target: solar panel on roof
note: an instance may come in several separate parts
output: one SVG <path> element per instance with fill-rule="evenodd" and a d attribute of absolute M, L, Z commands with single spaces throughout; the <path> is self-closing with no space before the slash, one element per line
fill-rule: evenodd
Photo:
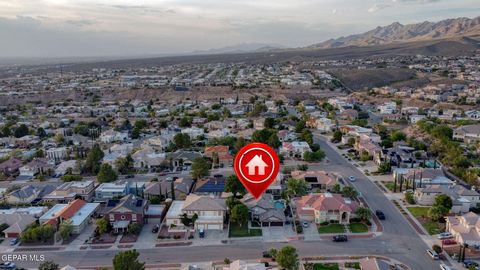
<path fill-rule="evenodd" d="M 107 206 L 109 207 L 113 207 L 116 206 L 119 202 L 119 200 L 110 200 L 107 202 Z"/>
<path fill-rule="evenodd" d="M 136 207 L 139 207 L 143 205 L 143 200 L 137 200 L 136 205 Z"/>

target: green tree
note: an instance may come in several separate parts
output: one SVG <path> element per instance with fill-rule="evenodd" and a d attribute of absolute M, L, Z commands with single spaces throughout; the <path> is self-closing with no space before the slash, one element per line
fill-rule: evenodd
<path fill-rule="evenodd" d="M 390 139 L 392 142 L 401 141 L 405 141 L 407 137 L 406 137 L 405 133 L 404 133 L 400 131 L 395 131 L 390 134 Z"/>
<path fill-rule="evenodd" d="M 236 223 L 240 226 L 241 226 L 247 221 L 248 217 L 248 209 L 245 205 L 240 203 L 240 204 L 235 205 L 231 211 L 230 212 L 230 221 Z"/>
<path fill-rule="evenodd" d="M 391 172 L 391 165 L 389 161 L 385 161 L 381 163 L 378 168 L 377 172 L 381 174 L 386 174 Z"/>
<path fill-rule="evenodd" d="M 145 263 L 142 263 L 138 261 L 139 253 L 135 250 L 137 249 L 132 249 L 134 250 L 121 251 L 117 253 L 113 259 L 113 269 L 116 270 L 144 270 L 145 268 Z"/>
<path fill-rule="evenodd" d="M 138 223 L 132 223 L 128 225 L 128 233 L 135 235 L 138 235 L 141 231 L 142 228 L 140 224 Z"/>
<path fill-rule="evenodd" d="M 295 197 L 299 197 L 307 194 L 308 188 L 307 183 L 302 179 L 295 179 L 291 178 L 287 180 L 287 193 L 291 196 Z"/>
<path fill-rule="evenodd" d="M 428 210 L 427 215 L 431 220 L 436 221 L 440 220 L 443 217 L 447 214 L 448 214 L 449 210 L 446 208 L 442 206 L 433 206 Z"/>
<path fill-rule="evenodd" d="M 39 127 L 37 130 L 36 135 L 40 137 L 41 138 L 43 138 L 47 136 L 47 135 L 45 131 L 42 127 Z"/>
<path fill-rule="evenodd" d="M 227 177 L 225 185 L 225 191 L 230 192 L 235 196 L 240 195 L 244 196 L 242 195 L 246 194 L 246 189 L 235 174 L 234 174 Z"/>
<path fill-rule="evenodd" d="M 120 174 L 127 174 L 133 169 L 134 165 L 134 161 L 130 154 L 129 154 L 124 158 L 120 158 L 116 160 L 116 167 Z"/>
<path fill-rule="evenodd" d="M 355 212 L 356 216 L 360 219 L 364 221 L 367 221 L 371 219 L 372 215 L 372 213 L 370 209 L 363 207 L 359 207 Z"/>
<path fill-rule="evenodd" d="M 29 134 L 29 130 L 27 126 L 25 124 L 21 124 L 20 126 L 15 129 L 14 134 L 15 137 L 18 138 L 25 136 Z"/>
<path fill-rule="evenodd" d="M 318 149 L 320 150 L 313 152 L 308 151 L 304 153 L 303 159 L 308 162 L 318 162 L 324 159 L 325 158 L 325 154 L 322 150 Z"/>
<path fill-rule="evenodd" d="M 281 143 L 276 133 L 272 133 L 268 139 L 267 144 L 273 148 L 277 148 L 281 146 Z"/>
<path fill-rule="evenodd" d="M 266 119 L 265 117 L 264 123 L 264 127 L 267 128 L 273 128 L 275 124 L 275 119 L 273 118 L 267 117 Z"/>
<path fill-rule="evenodd" d="M 105 163 L 103 164 L 102 164 L 99 171 L 97 175 L 97 180 L 101 183 L 113 182 L 113 181 L 117 180 L 118 177 L 117 174 L 109 164 Z"/>
<path fill-rule="evenodd" d="M 451 210 L 451 209 L 453 205 L 452 199 L 448 195 L 444 194 L 440 194 L 435 197 L 435 201 L 433 205 L 433 207 L 440 207 L 440 206 L 445 208 L 449 210 L 447 211 Z"/>
<path fill-rule="evenodd" d="M 174 146 L 175 144 L 176 149 L 182 149 L 189 148 L 191 145 L 191 140 L 189 134 L 179 133 L 174 136 L 173 140 Z"/>
<path fill-rule="evenodd" d="M 133 139 L 138 139 L 140 136 L 141 131 L 138 127 L 135 127 L 132 129 L 131 136 Z"/>
<path fill-rule="evenodd" d="M 210 169 L 211 165 L 209 163 L 205 158 L 201 157 L 198 157 L 194 159 L 192 164 L 191 175 L 193 179 L 197 180 L 210 174 Z"/>
<path fill-rule="evenodd" d="M 343 136 L 342 132 L 338 130 L 336 130 L 333 135 L 332 140 L 334 142 L 340 142 L 342 140 L 342 136 Z"/>
<path fill-rule="evenodd" d="M 85 165 L 85 169 L 94 174 L 97 174 L 100 168 L 100 163 L 104 156 L 103 152 L 98 144 L 95 144 L 92 148 L 88 153 L 86 158 Z"/>
<path fill-rule="evenodd" d="M 56 270 L 60 269 L 58 264 L 50 260 L 49 261 L 45 261 L 39 265 L 39 270 Z"/>
<path fill-rule="evenodd" d="M 73 222 L 65 220 L 60 224 L 59 231 L 61 236 L 63 240 L 69 240 L 73 232 L 73 228 L 72 223 Z"/>
<path fill-rule="evenodd" d="M 96 223 L 97 229 L 96 229 L 99 234 L 103 234 L 107 232 L 108 230 L 108 221 L 104 218 L 98 218 L 96 221 Z"/>
<path fill-rule="evenodd" d="M 299 269 L 299 262 L 298 255 L 296 249 L 292 246 L 285 246 L 278 251 L 276 256 L 276 260 L 281 268 L 288 270 L 295 270 Z"/>
<path fill-rule="evenodd" d="M 333 187 L 331 191 L 332 193 L 339 194 L 342 192 L 340 184 L 336 183 Z"/>
<path fill-rule="evenodd" d="M 354 198 L 356 197 L 358 193 L 357 192 L 354 188 L 349 186 L 345 186 L 342 191 L 343 196 L 350 198 Z"/>

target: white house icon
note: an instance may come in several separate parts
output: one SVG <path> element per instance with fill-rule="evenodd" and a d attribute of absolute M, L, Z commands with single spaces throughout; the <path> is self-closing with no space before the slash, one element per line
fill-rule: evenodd
<path fill-rule="evenodd" d="M 255 155 L 246 165 L 247 168 L 248 166 L 248 174 L 251 175 L 256 175 L 256 169 L 258 166 L 258 175 L 264 175 L 265 173 L 265 167 L 269 167 L 268 166 L 264 161 L 263 162 L 262 155 Z"/>

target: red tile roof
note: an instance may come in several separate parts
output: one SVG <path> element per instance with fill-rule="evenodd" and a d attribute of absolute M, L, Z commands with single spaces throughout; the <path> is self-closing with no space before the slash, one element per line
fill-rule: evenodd
<path fill-rule="evenodd" d="M 86 203 L 85 201 L 80 199 L 77 199 L 71 202 L 64 208 L 53 217 L 49 220 L 44 223 L 47 224 L 54 225 L 58 223 L 57 222 L 58 218 L 60 218 L 64 220 L 67 220 L 74 216 Z"/>

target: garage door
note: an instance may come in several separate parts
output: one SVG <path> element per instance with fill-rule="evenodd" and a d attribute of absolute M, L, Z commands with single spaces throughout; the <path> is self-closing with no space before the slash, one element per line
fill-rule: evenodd
<path fill-rule="evenodd" d="M 217 224 L 208 224 L 207 227 L 207 229 L 212 230 L 219 230 L 221 229 L 221 225 Z"/>
<path fill-rule="evenodd" d="M 284 225 L 283 222 L 270 222 L 270 226 L 283 226 Z"/>

